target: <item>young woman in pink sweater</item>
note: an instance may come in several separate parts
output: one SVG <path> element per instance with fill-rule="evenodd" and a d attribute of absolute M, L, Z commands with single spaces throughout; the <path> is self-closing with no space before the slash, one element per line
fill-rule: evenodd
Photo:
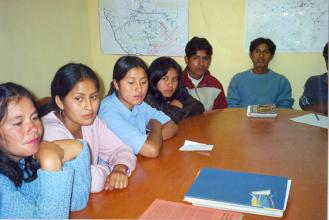
<path fill-rule="evenodd" d="M 100 103 L 99 96 L 99 82 L 96 75 L 92 69 L 82 64 L 70 63 L 61 67 L 57 72 L 51 84 L 51 92 L 52 100 L 50 104 L 50 112 L 42 118 L 45 130 L 43 139 L 49 141 L 61 139 L 82 139 L 89 144 L 91 155 L 91 192 L 98 192 L 104 190 L 122 189 L 127 187 L 128 183 L 128 178 L 136 165 L 136 158 L 131 149 L 114 134 L 107 127 L 97 116 Z"/>

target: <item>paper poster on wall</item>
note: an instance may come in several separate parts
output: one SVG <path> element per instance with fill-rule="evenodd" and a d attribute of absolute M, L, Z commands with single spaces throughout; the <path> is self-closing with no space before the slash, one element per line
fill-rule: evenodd
<path fill-rule="evenodd" d="M 246 26 L 245 45 L 246 51 L 249 51 L 250 42 L 256 38 L 261 37 L 271 38 L 277 46 L 277 51 L 286 52 L 318 52 L 322 51 L 325 44 L 328 40 L 328 0 L 277 0 L 273 1 L 255 0 L 246 0 Z"/>
<path fill-rule="evenodd" d="M 113 54 L 155 55 L 162 56 L 185 56 L 184 52 L 185 46 L 188 40 L 188 0 L 99 0 L 99 7 L 100 29 L 101 47 L 104 53 Z"/>

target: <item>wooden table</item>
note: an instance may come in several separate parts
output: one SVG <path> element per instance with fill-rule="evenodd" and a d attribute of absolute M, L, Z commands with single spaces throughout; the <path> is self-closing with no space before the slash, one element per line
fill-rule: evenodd
<path fill-rule="evenodd" d="M 128 188 L 124 190 L 111 191 L 92 194 L 87 208 L 82 211 L 71 213 L 71 218 L 138 218 L 155 198 L 179 202 L 183 202 L 184 195 L 191 185 L 199 169 L 203 167 L 210 167 L 288 177 L 292 180 L 292 184 L 287 208 L 282 219 L 301 220 L 326 219 L 327 207 L 327 181 L 328 141 L 327 129 L 311 126 L 290 121 L 289 118 L 305 114 L 304 111 L 279 109 L 277 118 L 272 119 L 250 118 L 246 117 L 246 109 L 224 109 L 210 112 L 184 120 L 179 125 L 179 132 L 177 136 L 165 142 L 160 156 L 155 159 L 138 158 L 138 166 L 130 178 Z M 186 139 L 215 145 L 211 153 L 194 152 L 182 152 L 177 150 Z M 248 214 L 244 214 L 244 219 L 248 220 L 255 219 L 278 219 L 269 217 Z"/>

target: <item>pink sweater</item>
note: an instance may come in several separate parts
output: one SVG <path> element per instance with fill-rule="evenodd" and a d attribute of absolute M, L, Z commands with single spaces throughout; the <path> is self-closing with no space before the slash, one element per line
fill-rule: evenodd
<path fill-rule="evenodd" d="M 136 163 L 136 157 L 133 153 L 130 147 L 125 144 L 109 129 L 106 126 L 97 116 L 92 125 L 88 126 L 82 126 L 82 133 L 83 139 L 89 144 L 91 156 L 91 192 L 97 192 L 102 191 L 107 177 L 111 172 L 110 168 L 117 164 L 125 164 L 128 168 L 128 176 L 135 169 Z M 44 131 L 43 140 L 50 141 L 66 139 L 74 139 L 73 135 L 70 132 L 65 126 L 57 117 L 53 111 L 41 118 L 44 126 Z"/>

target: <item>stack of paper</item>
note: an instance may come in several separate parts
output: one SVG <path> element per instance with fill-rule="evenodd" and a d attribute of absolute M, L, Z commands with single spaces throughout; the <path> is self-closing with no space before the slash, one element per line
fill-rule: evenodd
<path fill-rule="evenodd" d="M 260 118 L 269 117 L 277 117 L 276 105 L 274 104 L 264 104 L 262 105 L 249 105 L 247 109 L 247 116 L 250 117 L 262 117 Z"/>
<path fill-rule="evenodd" d="M 168 219 L 179 220 L 177 219 L 198 220 L 202 219 L 209 220 L 242 220 L 242 214 L 233 212 L 223 211 L 207 208 L 201 207 L 197 207 L 185 204 L 174 202 L 167 201 L 156 199 L 151 205 L 138 219 L 159 219 L 163 220 Z"/>
<path fill-rule="evenodd" d="M 203 168 L 200 171 L 196 179 L 191 187 L 185 195 L 184 201 L 190 202 L 194 205 L 221 209 L 248 213 L 262 215 L 277 217 L 282 217 L 286 207 L 290 189 L 291 182 L 292 181 L 284 177 L 247 173 L 217 169 Z"/>
<path fill-rule="evenodd" d="M 183 151 L 211 151 L 213 149 L 213 145 L 211 145 L 195 142 L 187 140 L 185 140 L 184 145 L 178 150 Z"/>

